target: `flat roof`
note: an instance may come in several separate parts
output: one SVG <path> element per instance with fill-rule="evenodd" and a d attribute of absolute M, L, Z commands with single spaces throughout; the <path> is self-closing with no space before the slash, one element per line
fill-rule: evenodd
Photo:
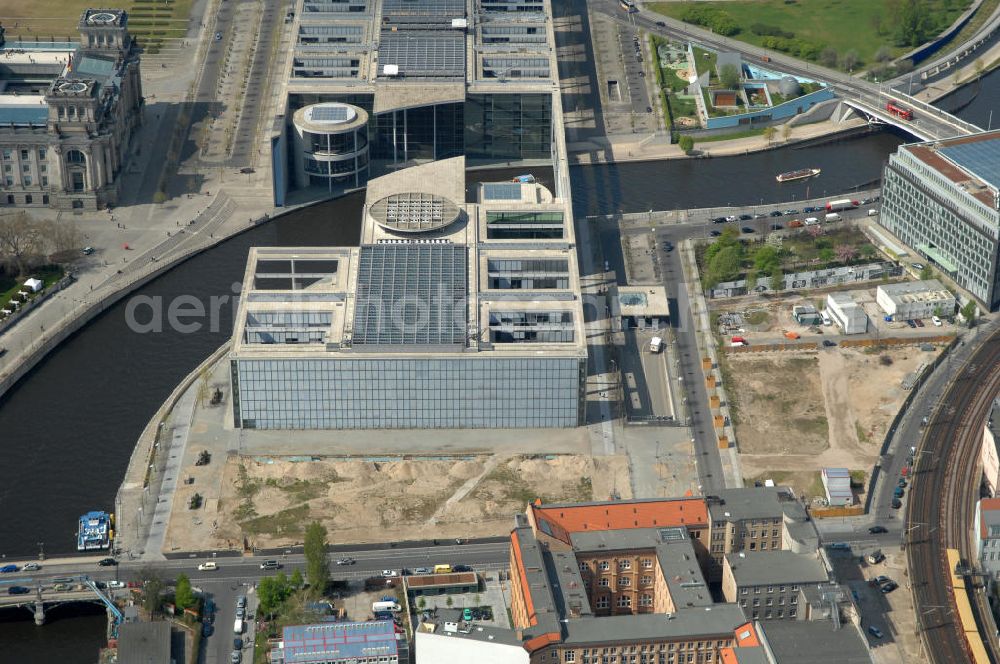
<path fill-rule="evenodd" d="M 459 219 L 461 212 L 456 202 L 444 197 L 420 192 L 404 192 L 387 196 L 375 202 L 368 212 L 378 224 L 389 230 L 404 233 L 419 233 L 437 230 L 449 225 Z"/>
<path fill-rule="evenodd" d="M 846 621 L 840 629 L 836 629 L 832 621 L 773 620 L 759 623 L 766 646 L 773 655 L 776 664 L 867 664 L 873 661 L 865 640 L 852 623 Z"/>
<path fill-rule="evenodd" d="M 398 655 L 398 648 L 394 623 L 388 620 L 378 621 L 334 623 L 289 626 L 284 628 L 282 645 L 279 649 L 283 656 L 284 664 L 318 664 L 337 659 L 361 658 Z"/>
<path fill-rule="evenodd" d="M 382 30 L 378 48 L 379 71 L 378 76 L 382 78 L 464 78 L 466 61 L 465 54 L 465 37 L 462 32 L 452 31 Z M 390 74 L 394 66 L 395 73 Z"/>
<path fill-rule="evenodd" d="M 723 489 L 714 496 L 705 497 L 713 521 L 728 521 L 752 518 L 779 518 L 786 513 L 804 520 L 807 516 L 802 506 L 787 487 L 747 487 Z"/>
<path fill-rule="evenodd" d="M 786 550 L 778 551 L 745 551 L 737 553 L 726 554 L 726 560 L 733 573 L 737 586 L 758 586 L 763 585 L 819 583 L 828 581 L 829 575 L 824 565 L 815 555 L 801 554 Z"/>
<path fill-rule="evenodd" d="M 682 608 L 670 614 L 658 614 L 618 615 L 571 620 L 566 623 L 567 635 L 563 642 L 566 646 L 584 646 L 594 643 L 609 643 L 657 640 L 672 640 L 708 638 L 713 639 L 732 639 L 737 628 L 747 622 L 742 611 L 736 604 L 718 604 L 710 607 L 694 608 Z"/>
<path fill-rule="evenodd" d="M 1000 189 L 1000 133 L 991 133 L 974 141 L 959 141 L 939 147 L 938 152 L 961 168 L 989 184 L 995 189 Z"/>
<path fill-rule="evenodd" d="M 947 290 L 938 279 L 878 285 L 878 288 L 897 303 L 921 300 L 944 298 L 954 298 L 951 292 Z"/>
<path fill-rule="evenodd" d="M 447 586 L 460 586 L 478 584 L 478 578 L 475 572 L 461 572 L 459 573 L 437 574 L 409 575 L 405 577 L 407 587 L 420 588 Z"/>
<path fill-rule="evenodd" d="M 171 664 L 171 634 L 170 623 L 163 621 L 149 622 L 125 623 L 119 627 L 118 648 L 119 662 L 141 662 L 145 664 Z"/>
<path fill-rule="evenodd" d="M 909 153 L 969 195 L 975 198 L 993 210 L 997 210 L 997 198 L 1000 188 L 1000 129 L 947 140 L 904 145 L 900 148 Z"/>

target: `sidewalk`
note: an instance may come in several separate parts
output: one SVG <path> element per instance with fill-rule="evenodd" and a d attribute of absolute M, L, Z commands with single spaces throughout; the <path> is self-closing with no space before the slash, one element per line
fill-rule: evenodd
<path fill-rule="evenodd" d="M 618 138 L 614 137 L 567 144 L 572 165 L 690 158 L 675 144 L 668 144 L 666 135 L 650 141 L 648 137 L 627 136 Z M 793 127 L 791 135 L 787 141 L 777 137 L 770 142 L 762 135 L 723 141 L 695 141 L 695 149 L 701 156 L 710 157 L 741 155 L 764 150 L 781 148 L 807 140 L 833 135 L 866 126 L 866 122 L 860 118 L 842 122 L 826 121 Z"/>

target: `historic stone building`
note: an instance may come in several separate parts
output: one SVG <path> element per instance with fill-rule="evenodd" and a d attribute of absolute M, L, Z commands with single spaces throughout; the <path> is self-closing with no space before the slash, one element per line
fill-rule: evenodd
<path fill-rule="evenodd" d="M 127 31 L 128 13 L 117 9 L 87 9 L 79 21 L 80 42 L 23 42 L 6 40 L 0 35 L 0 207 L 43 206 L 70 209 L 97 209 L 117 204 L 131 139 L 140 122 L 143 102 L 138 47 Z"/>

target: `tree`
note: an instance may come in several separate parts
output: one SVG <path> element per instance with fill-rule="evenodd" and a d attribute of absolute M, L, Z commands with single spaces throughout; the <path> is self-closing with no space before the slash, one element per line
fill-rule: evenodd
<path fill-rule="evenodd" d="M 82 247 L 82 235 L 74 222 L 56 221 L 44 221 L 39 226 L 42 241 L 50 253 L 55 254 L 72 251 L 78 256 L 78 250 Z"/>
<path fill-rule="evenodd" d="M 327 531 L 325 527 L 315 520 L 307 527 L 304 540 L 304 552 L 306 560 L 306 575 L 310 585 L 311 592 L 317 595 L 321 595 L 325 592 L 329 579 L 329 570 L 327 558 Z"/>
<path fill-rule="evenodd" d="M 272 577 L 263 577 L 259 583 L 257 590 L 261 611 L 269 617 L 274 615 L 291 592 L 291 588 L 287 579 L 284 573 L 280 573 L 276 576 Z"/>
<path fill-rule="evenodd" d="M 841 244 L 836 247 L 835 250 L 837 258 L 842 263 L 847 264 L 856 258 L 857 254 L 857 250 L 853 245 L 847 244 Z"/>
<path fill-rule="evenodd" d="M 739 274 L 741 258 L 741 250 L 737 247 L 724 247 L 713 257 L 708 266 L 706 277 L 710 285 L 714 285 L 720 282 L 732 280 Z"/>
<path fill-rule="evenodd" d="M 860 55 L 857 51 L 852 49 L 843 54 L 841 58 L 841 66 L 849 72 L 853 72 L 853 69 L 856 68 L 861 61 Z"/>
<path fill-rule="evenodd" d="M 426 608 L 427 603 L 425 597 L 422 596 L 418 599 L 417 604 L 417 608 L 422 611 L 422 610 Z"/>
<path fill-rule="evenodd" d="M 720 82 L 725 89 L 737 90 L 739 87 L 741 79 L 740 73 L 735 64 L 728 63 L 722 66 L 719 71 Z"/>
<path fill-rule="evenodd" d="M 787 142 L 791 138 L 793 131 L 793 127 L 791 122 L 786 122 L 782 127 L 782 136 L 783 140 Z"/>
<path fill-rule="evenodd" d="M 924 265 L 924 267 L 920 270 L 919 277 L 920 280 L 928 280 L 933 278 L 934 273 L 932 268 L 928 265 Z"/>
<path fill-rule="evenodd" d="M 821 236 L 825 233 L 824 228 L 818 224 L 807 226 L 807 230 L 810 236 L 814 238 L 817 238 Z"/>
<path fill-rule="evenodd" d="M 823 65 L 831 68 L 836 66 L 839 58 L 839 52 L 834 48 L 828 46 L 821 51 L 819 56 L 820 62 Z"/>
<path fill-rule="evenodd" d="M 175 588 L 175 604 L 178 609 L 182 610 L 190 607 L 194 605 L 196 600 L 191 584 L 190 579 L 182 573 L 178 575 Z"/>
<path fill-rule="evenodd" d="M 25 212 L 21 211 L 10 215 L 0 215 L 0 259 L 17 272 L 17 276 L 25 275 L 31 259 L 41 253 L 43 244 L 40 224 Z"/>
<path fill-rule="evenodd" d="M 782 290 L 784 286 L 784 282 L 783 280 L 784 274 L 780 267 L 776 266 L 770 273 L 770 284 L 771 290 L 776 291 Z"/>
<path fill-rule="evenodd" d="M 774 126 L 766 126 L 763 132 L 763 135 L 766 140 L 768 145 L 770 145 L 776 135 L 777 131 Z"/>
<path fill-rule="evenodd" d="M 775 267 L 780 266 L 780 252 L 774 247 L 765 245 L 759 248 L 754 254 L 753 259 L 754 267 L 758 273 L 770 273 Z"/>
<path fill-rule="evenodd" d="M 963 318 L 967 323 L 969 327 L 973 327 L 975 323 L 977 305 L 975 301 L 970 299 L 960 310 L 960 312 Z"/>
<path fill-rule="evenodd" d="M 304 583 L 303 575 L 300 569 L 296 568 L 293 573 L 291 577 L 290 583 L 293 588 L 298 589 L 302 587 Z"/>
<path fill-rule="evenodd" d="M 818 251 L 817 256 L 819 260 L 825 262 L 829 262 L 833 260 L 835 256 L 834 250 L 828 247 L 824 247 Z"/>
<path fill-rule="evenodd" d="M 143 589 L 143 609 L 152 617 L 157 613 L 161 604 L 161 597 L 164 589 L 164 585 L 163 581 L 152 567 L 145 567 L 138 573 L 138 579 Z"/>
<path fill-rule="evenodd" d="M 678 144 L 681 150 L 686 154 L 690 154 L 694 147 L 694 140 L 691 136 L 685 135 L 681 135 L 678 141 Z"/>
<path fill-rule="evenodd" d="M 452 596 L 448 595 L 446 602 L 447 607 L 450 608 L 454 605 L 454 601 Z"/>
<path fill-rule="evenodd" d="M 876 62 L 881 63 L 885 63 L 889 62 L 892 58 L 891 51 L 888 46 L 882 45 L 876 52 L 874 58 Z"/>

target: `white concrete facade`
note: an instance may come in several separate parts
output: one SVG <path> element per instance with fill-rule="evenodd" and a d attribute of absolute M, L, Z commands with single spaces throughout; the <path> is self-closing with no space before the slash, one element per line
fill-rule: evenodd
<path fill-rule="evenodd" d="M 528 651 L 519 643 L 505 643 L 490 639 L 490 635 L 478 636 L 444 632 L 429 632 L 419 628 L 415 635 L 416 664 L 440 664 L 450 662 L 474 662 L 478 664 L 529 664 L 530 658 Z"/>
<path fill-rule="evenodd" d="M 954 314 L 957 303 L 955 296 L 943 286 L 939 280 L 934 279 L 922 281 L 883 285 L 877 286 L 876 297 L 877 303 L 894 321 L 927 318 L 935 315 L 946 316 Z"/>
<path fill-rule="evenodd" d="M 868 318 L 862 307 L 856 303 L 851 295 L 844 293 L 832 293 L 827 296 L 826 310 L 837 325 L 843 330 L 844 334 L 861 334 L 867 332 Z"/>

